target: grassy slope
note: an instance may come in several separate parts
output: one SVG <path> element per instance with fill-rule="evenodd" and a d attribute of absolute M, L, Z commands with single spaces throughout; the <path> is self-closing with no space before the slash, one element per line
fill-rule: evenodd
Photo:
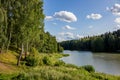
<path fill-rule="evenodd" d="M 17 67 L 16 64 L 18 54 L 14 52 L 10 51 L 8 53 L 0 54 L 0 80 L 12 80 L 10 79 L 15 80 L 120 80 L 120 77 L 118 76 L 107 75 L 102 73 L 99 73 L 89 72 L 84 69 L 83 68 L 68 64 L 60 63 L 58 59 L 59 58 L 63 56 L 62 54 L 40 54 L 39 59 L 40 57 L 40 66 L 35 67 L 31 67 L 23 66 Z M 44 57 L 48 57 L 48 63 L 47 65 L 43 64 L 43 61 L 42 61 Z M 55 65 L 57 62 L 58 64 L 55 67 Z"/>
<path fill-rule="evenodd" d="M 17 58 L 18 54 L 12 51 L 8 51 L 8 53 L 6 53 L 0 54 L 0 73 L 11 73 L 19 69 L 20 68 L 16 66 L 17 60 Z"/>

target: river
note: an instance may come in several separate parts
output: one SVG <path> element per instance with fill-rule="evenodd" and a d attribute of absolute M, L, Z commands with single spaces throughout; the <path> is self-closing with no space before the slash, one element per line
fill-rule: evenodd
<path fill-rule="evenodd" d="M 89 65 L 93 65 L 96 71 L 99 72 L 110 74 L 115 75 L 120 75 L 120 54 L 110 53 L 94 53 L 87 51 L 72 51 L 66 50 L 65 49 L 64 54 L 68 54 L 71 56 L 61 58 L 61 60 L 62 60 L 66 63 L 74 64 L 78 66 Z"/>

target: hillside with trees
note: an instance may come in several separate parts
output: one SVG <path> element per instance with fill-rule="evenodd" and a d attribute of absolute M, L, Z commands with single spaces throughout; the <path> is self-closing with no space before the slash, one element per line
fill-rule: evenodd
<path fill-rule="evenodd" d="M 9 49 L 13 49 L 14 48 L 20 51 L 20 55 L 19 58 L 21 58 L 21 55 L 24 54 L 25 54 L 25 58 L 28 52 L 30 52 L 31 48 L 35 48 L 40 52 L 46 53 L 50 53 L 59 52 L 60 49 L 58 49 L 60 46 L 57 42 L 55 37 L 51 35 L 50 34 L 49 32 L 45 32 L 44 29 L 44 19 L 45 15 L 44 15 L 42 7 L 43 7 L 43 1 L 41 0 L 7 0 L 0 0 L 0 53 L 6 53 Z"/>
<path fill-rule="evenodd" d="M 86 51 L 101 52 L 119 52 L 120 50 L 120 30 L 119 30 L 112 32 L 108 32 L 104 34 L 96 36 L 88 37 L 90 36 L 82 38 L 78 40 L 74 40 L 64 41 L 59 44 L 66 50 L 79 50 L 83 51 L 81 50 Z"/>

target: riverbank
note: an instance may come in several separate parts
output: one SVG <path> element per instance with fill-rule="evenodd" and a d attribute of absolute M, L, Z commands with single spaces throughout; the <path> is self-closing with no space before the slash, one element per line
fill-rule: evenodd
<path fill-rule="evenodd" d="M 111 53 L 107 54 L 109 53 L 95 53 L 87 51 L 76 51 L 64 50 L 64 53 L 66 53 L 70 55 L 71 56 L 61 58 L 61 60 L 62 60 L 67 63 L 74 64 L 78 66 L 89 65 L 87 64 L 92 65 L 93 65 L 96 71 L 99 72 L 100 72 L 113 75 L 120 75 L 120 54 L 115 54 Z"/>
<path fill-rule="evenodd" d="M 93 66 L 88 66 L 80 67 L 73 65 L 69 64 L 65 64 L 64 62 L 59 60 L 59 58 L 63 57 L 64 56 L 68 56 L 68 55 L 53 53 L 55 54 L 45 54 L 41 53 L 39 56 L 39 60 L 40 62 L 39 66 L 33 67 L 25 66 L 24 63 L 18 67 L 17 65 L 16 67 L 17 55 L 18 57 L 17 53 L 13 52 L 14 51 L 9 51 L 9 53 L 0 54 L 0 62 L 2 66 L 0 66 L 0 80 L 120 80 L 120 77 L 118 76 L 109 75 L 101 73 L 96 73 L 92 67 Z"/>

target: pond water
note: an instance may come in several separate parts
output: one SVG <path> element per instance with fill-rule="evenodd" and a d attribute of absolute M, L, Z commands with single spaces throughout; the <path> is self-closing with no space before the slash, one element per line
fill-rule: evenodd
<path fill-rule="evenodd" d="M 87 51 L 72 51 L 66 50 L 65 49 L 64 54 L 68 54 L 71 56 L 61 58 L 61 61 L 62 59 L 65 63 L 69 63 L 74 64 L 78 66 L 89 65 L 93 65 L 96 71 L 99 72 L 108 73 L 106 74 L 120 75 L 120 54 L 110 53 L 94 53 Z"/>

